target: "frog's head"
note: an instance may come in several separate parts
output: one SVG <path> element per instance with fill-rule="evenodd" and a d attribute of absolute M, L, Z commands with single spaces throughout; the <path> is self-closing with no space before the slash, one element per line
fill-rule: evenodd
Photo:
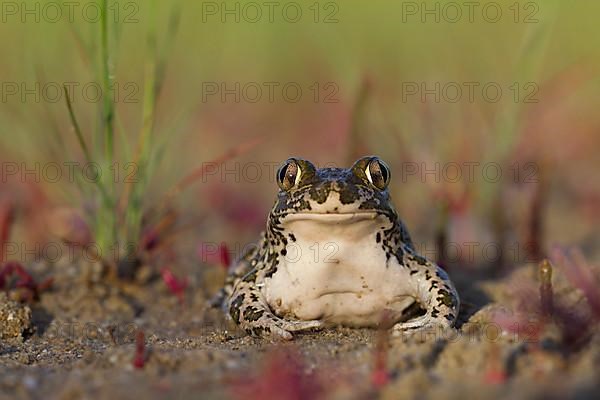
<path fill-rule="evenodd" d="M 277 199 L 270 215 L 271 222 L 277 225 L 300 220 L 315 220 L 321 222 L 344 223 L 364 219 L 384 218 L 393 223 L 397 217 L 389 197 L 388 186 L 391 176 L 390 168 L 379 157 L 369 156 L 358 159 L 350 168 L 317 168 L 309 161 L 296 158 L 291 158 L 285 161 L 278 170 L 276 179 L 280 188 Z"/>

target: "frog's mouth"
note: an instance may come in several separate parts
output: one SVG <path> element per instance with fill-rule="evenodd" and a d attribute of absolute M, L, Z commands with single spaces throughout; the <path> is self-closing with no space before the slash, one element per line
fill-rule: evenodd
<path fill-rule="evenodd" d="M 353 223 L 359 221 L 370 220 L 374 220 L 383 215 L 374 211 L 358 211 L 356 212 L 346 212 L 342 213 L 336 212 L 310 212 L 296 213 L 287 215 L 283 221 L 284 223 L 300 221 L 312 221 L 324 223 Z"/>

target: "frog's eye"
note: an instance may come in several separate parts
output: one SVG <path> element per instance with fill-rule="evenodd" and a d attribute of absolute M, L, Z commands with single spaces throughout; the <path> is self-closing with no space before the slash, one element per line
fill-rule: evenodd
<path fill-rule="evenodd" d="M 373 158 L 367 165 L 365 173 L 370 183 L 380 190 L 384 190 L 389 183 L 391 177 L 391 173 L 389 167 L 381 160 L 377 158 Z"/>
<path fill-rule="evenodd" d="M 281 189 L 285 191 L 288 191 L 299 183 L 302 172 L 301 168 L 295 160 L 291 159 L 283 164 L 279 169 L 277 175 L 278 184 Z"/>

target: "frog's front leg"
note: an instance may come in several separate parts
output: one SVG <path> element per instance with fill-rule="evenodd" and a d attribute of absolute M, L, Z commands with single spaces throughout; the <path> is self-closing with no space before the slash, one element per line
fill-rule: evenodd
<path fill-rule="evenodd" d="M 293 338 L 292 333 L 301 331 L 321 328 L 323 325 L 323 321 L 313 320 L 309 321 L 291 320 L 283 319 L 273 314 L 263 296 L 253 282 L 248 282 L 241 280 L 236 285 L 228 303 L 228 311 L 234 322 L 248 334 L 256 337 L 269 336 L 289 340 Z"/>
<path fill-rule="evenodd" d="M 413 289 L 413 294 L 420 305 L 425 311 L 424 315 L 409 320 L 404 322 L 397 323 L 392 329 L 396 332 L 402 332 L 407 330 L 440 328 L 445 329 L 453 327 L 459 311 L 460 303 L 459 297 L 457 292 L 445 271 L 438 266 L 423 257 L 417 255 L 409 254 L 406 260 L 405 265 L 409 270 L 411 285 Z"/>

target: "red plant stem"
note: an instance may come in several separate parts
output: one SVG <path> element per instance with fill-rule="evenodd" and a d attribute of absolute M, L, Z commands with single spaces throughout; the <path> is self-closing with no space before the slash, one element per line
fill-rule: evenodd
<path fill-rule="evenodd" d="M 222 242 L 219 249 L 220 251 L 220 259 L 222 267 L 226 270 L 228 270 L 231 263 L 228 246 L 225 242 Z"/>
<path fill-rule="evenodd" d="M 375 364 L 373 372 L 371 376 L 372 385 L 376 388 L 380 388 L 384 386 L 389 383 L 389 375 L 386 369 L 386 355 L 384 350 L 376 349 Z"/>
<path fill-rule="evenodd" d="M 507 217 L 505 213 L 505 209 L 503 206 L 502 197 L 498 193 L 495 197 L 492 207 L 492 211 L 491 220 L 497 244 L 497 248 L 499 249 L 498 256 L 493 262 L 494 265 L 498 270 L 506 268 L 508 264 L 505 257 L 507 252 L 508 230 L 508 226 Z"/>
<path fill-rule="evenodd" d="M 6 201 L 1 203 L 0 204 L 0 262 L 6 261 L 4 258 L 5 245 L 8 240 L 10 235 L 10 231 L 13 223 L 14 217 L 14 208 L 12 204 Z"/>
<path fill-rule="evenodd" d="M 548 259 L 544 259 L 539 265 L 540 289 L 540 299 L 542 314 L 547 317 L 552 315 L 554 306 L 553 301 L 552 274 L 552 266 Z"/>
<path fill-rule="evenodd" d="M 484 382 L 491 385 L 496 385 L 505 383 L 507 379 L 507 375 L 502 366 L 500 359 L 499 348 L 497 344 L 493 344 L 490 354 L 490 358 L 487 371 L 484 376 Z"/>
<path fill-rule="evenodd" d="M 52 277 L 50 277 L 41 282 L 42 283 L 37 284 L 37 291 L 40 292 L 48 289 L 52 286 L 54 282 L 54 278 Z"/>
<path fill-rule="evenodd" d="M 140 369 L 144 367 L 146 359 L 145 348 L 145 336 L 143 330 L 138 330 L 136 334 L 136 347 L 135 356 L 133 362 L 133 366 L 138 369 Z"/>
<path fill-rule="evenodd" d="M 145 250 L 152 250 L 156 248 L 159 244 L 161 240 L 162 233 L 174 225 L 177 219 L 176 213 L 172 212 L 166 212 L 153 227 L 144 232 L 142 236 L 141 243 L 141 248 Z"/>
<path fill-rule="evenodd" d="M 347 139 L 348 139 L 347 144 L 348 153 L 346 161 L 351 163 L 362 155 L 369 152 L 367 147 L 361 139 L 364 137 L 364 127 L 363 125 L 366 112 L 367 112 L 368 101 L 372 91 L 372 83 L 368 76 L 364 76 L 361 85 L 358 95 L 350 114 L 350 121 Z"/>
<path fill-rule="evenodd" d="M 253 138 L 230 149 L 218 157 L 207 163 L 205 162 L 199 167 L 195 169 L 175 184 L 163 197 L 158 206 L 158 210 L 162 210 L 166 204 L 169 204 L 172 199 L 193 183 L 205 176 L 207 169 L 214 165 L 218 165 L 238 156 L 243 155 L 261 143 L 265 139 L 261 137 Z"/>
<path fill-rule="evenodd" d="M 382 316 L 374 352 L 374 368 L 371 377 L 371 381 L 373 386 L 378 389 L 388 384 L 390 380 L 390 376 L 386 366 L 387 362 L 387 357 L 389 334 L 389 330 L 393 324 L 392 315 L 388 310 L 385 310 Z"/>
<path fill-rule="evenodd" d="M 544 252 L 542 247 L 543 237 L 543 212 L 546 201 L 546 187 L 543 174 L 540 174 L 539 182 L 536 186 L 530 209 L 530 215 L 528 227 L 528 236 L 527 241 L 530 258 L 535 262 L 541 261 Z"/>

